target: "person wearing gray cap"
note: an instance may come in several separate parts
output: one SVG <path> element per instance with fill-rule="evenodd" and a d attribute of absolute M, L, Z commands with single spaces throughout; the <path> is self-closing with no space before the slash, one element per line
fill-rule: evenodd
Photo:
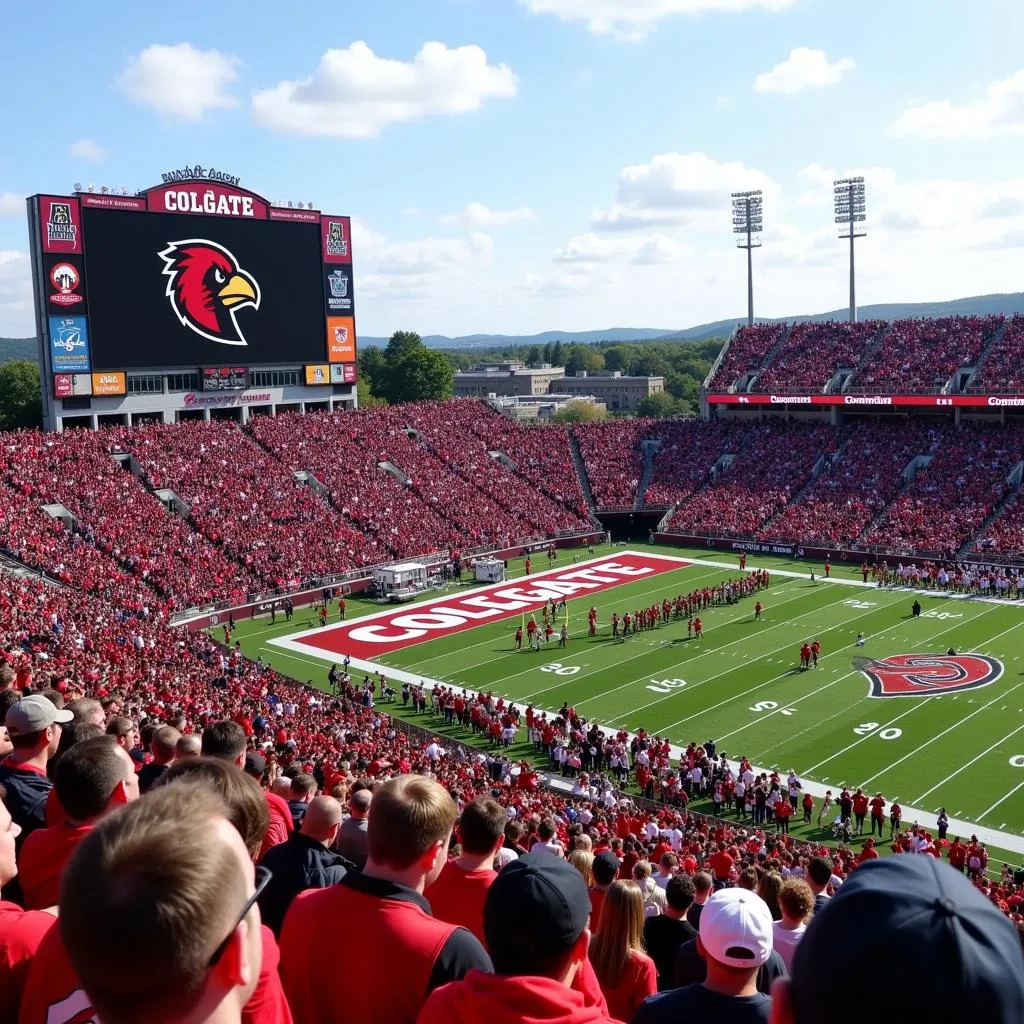
<path fill-rule="evenodd" d="M 773 988 L 771 1024 L 849 1024 L 864 1021 L 864 1004 L 858 999 L 836 999 L 836 965 L 841 963 L 844 976 L 868 978 L 872 989 L 888 997 L 906 993 L 911 1000 L 915 1019 L 930 1021 L 976 1020 L 985 1024 L 1020 1024 L 1024 1019 L 1024 962 L 1017 930 L 1012 923 L 961 874 L 930 856 L 895 856 L 872 860 L 858 868 L 830 902 L 814 916 L 794 954 L 792 978 L 778 980 Z"/>
<path fill-rule="evenodd" d="M 18 851 L 31 831 L 46 827 L 45 807 L 52 783 L 47 774 L 47 764 L 57 751 L 63 725 L 73 720 L 73 712 L 59 709 L 44 696 L 36 694 L 22 698 L 8 709 L 4 720 L 14 749 L 0 764 L 0 782 L 7 790 L 6 804 L 13 820 L 22 830 L 18 840 Z"/>

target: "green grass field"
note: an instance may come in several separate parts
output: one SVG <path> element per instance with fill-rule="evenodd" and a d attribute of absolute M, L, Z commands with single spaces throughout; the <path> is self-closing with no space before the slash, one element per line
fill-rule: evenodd
<path fill-rule="evenodd" d="M 923 822 L 943 805 L 955 822 L 951 832 L 975 830 L 995 847 L 992 861 L 1024 850 L 1024 665 L 1021 658 L 1024 612 L 1019 606 L 922 594 L 923 616 L 911 618 L 912 593 L 859 586 L 857 567 L 834 566 L 831 581 L 810 582 L 807 563 L 752 555 L 747 564 L 772 570 L 772 585 L 759 596 L 765 607 L 761 621 L 754 622 L 754 597 L 704 612 L 704 639 L 687 640 L 686 624 L 675 622 L 617 643 L 610 638 L 609 616 L 740 575 L 733 554 L 630 544 L 629 549 L 693 559 L 690 565 L 569 601 L 570 639 L 565 650 L 552 643 L 539 652 L 513 649 L 519 615 L 395 651 L 374 661 L 394 679 L 415 678 L 502 694 L 522 705 L 557 710 L 565 701 L 604 726 L 634 730 L 641 726 L 678 744 L 713 738 L 732 760 L 747 755 L 756 766 L 796 770 L 815 794 L 845 785 L 878 791 L 904 805 L 906 822 L 919 810 Z M 997 680 L 979 688 L 947 693 L 926 690 L 922 696 L 873 697 L 859 658 L 882 660 L 905 654 L 942 655 L 949 647 L 998 659 L 1004 669 Z M 317 626 L 312 613 L 301 610 L 291 623 L 264 618 L 240 623 L 236 635 L 249 657 L 261 656 L 285 674 L 323 687 L 334 656 L 308 648 L 270 644 Z M 817 669 L 798 671 L 800 643 L 817 637 L 823 652 Z M 599 608 L 601 631 L 597 639 L 586 636 L 586 609 L 593 603 Z M 375 602 L 351 599 L 347 618 L 380 612 Z M 858 631 L 866 636 L 864 648 L 854 646 Z M 407 717 L 401 705 L 380 707 Z M 623 548 L 601 548 L 596 554 L 621 553 Z M 560 552 L 559 566 L 568 564 L 570 553 Z"/>

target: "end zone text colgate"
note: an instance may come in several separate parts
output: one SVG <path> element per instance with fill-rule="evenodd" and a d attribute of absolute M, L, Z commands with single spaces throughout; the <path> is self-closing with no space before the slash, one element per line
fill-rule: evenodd
<path fill-rule="evenodd" d="M 547 601 L 593 594 L 634 580 L 685 567 L 688 563 L 677 558 L 637 553 L 623 553 L 618 556 L 539 574 L 473 591 L 469 594 L 436 599 L 403 609 L 399 608 L 365 618 L 342 623 L 293 638 L 293 642 L 341 656 L 348 654 L 359 660 L 369 660 L 425 640 L 456 633 L 487 622 L 498 621 L 542 608 Z M 601 616 L 602 620 L 611 617 L 609 612 Z"/>

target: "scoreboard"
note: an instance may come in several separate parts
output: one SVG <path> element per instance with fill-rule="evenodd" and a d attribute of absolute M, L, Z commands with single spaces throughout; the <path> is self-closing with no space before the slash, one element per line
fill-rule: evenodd
<path fill-rule="evenodd" d="M 278 206 L 237 184 L 237 179 L 198 166 L 164 175 L 164 182 L 134 195 L 75 191 L 72 195 L 35 195 L 28 200 L 35 299 L 46 392 L 54 399 L 82 401 L 131 393 L 133 374 L 182 374 L 198 382 L 198 392 L 243 392 L 251 386 L 253 369 L 294 366 L 306 387 L 356 382 L 357 349 L 351 218 L 301 207 Z"/>

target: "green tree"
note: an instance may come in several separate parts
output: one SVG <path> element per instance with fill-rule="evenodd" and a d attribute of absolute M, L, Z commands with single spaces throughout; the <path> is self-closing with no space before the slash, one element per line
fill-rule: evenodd
<path fill-rule="evenodd" d="M 428 400 L 438 400 L 451 398 L 453 393 L 454 370 L 441 351 L 428 349 L 421 343 L 419 347 L 409 350 L 395 367 L 389 367 L 388 384 L 382 396 L 394 403 Z"/>
<path fill-rule="evenodd" d="M 373 394 L 369 382 L 360 378 L 357 382 L 357 404 L 360 409 L 365 409 L 386 406 L 387 404 L 386 400 Z"/>
<path fill-rule="evenodd" d="M 604 359 L 600 351 L 589 345 L 576 343 L 568 347 L 568 355 L 565 361 L 565 367 L 567 374 L 574 375 L 581 371 L 594 372 L 604 368 Z"/>
<path fill-rule="evenodd" d="M 672 367 L 662 354 L 652 348 L 642 348 L 630 362 L 629 373 L 634 376 L 667 376 Z"/>
<path fill-rule="evenodd" d="M 606 418 L 606 414 L 595 406 L 592 402 L 582 399 L 570 399 L 562 407 L 551 416 L 550 423 L 572 423 L 593 422 Z"/>
<path fill-rule="evenodd" d="M 550 363 L 554 366 L 561 366 L 563 359 L 563 347 L 560 339 L 555 341 L 552 347 Z"/>
<path fill-rule="evenodd" d="M 542 361 L 540 348 L 534 344 L 528 351 L 525 360 L 528 366 L 535 367 L 539 365 Z"/>
<path fill-rule="evenodd" d="M 687 410 L 684 404 L 667 392 L 659 392 L 645 397 L 638 405 L 637 414 L 641 416 L 659 419 L 672 418 L 683 414 Z"/>
<path fill-rule="evenodd" d="M 417 333 L 409 331 L 395 331 L 391 337 L 385 349 L 384 357 L 386 362 L 392 366 L 397 364 L 403 358 L 423 345 L 422 337 Z"/>
<path fill-rule="evenodd" d="M 358 360 L 358 369 L 359 383 L 365 383 L 371 391 L 377 386 L 383 383 L 385 375 L 385 361 L 383 349 L 376 346 L 367 346 L 360 349 Z"/>
<path fill-rule="evenodd" d="M 42 418 L 41 383 L 39 367 L 34 361 L 26 359 L 15 359 L 0 365 L 0 429 L 12 429 L 41 426 Z"/>
<path fill-rule="evenodd" d="M 551 364 L 553 360 L 553 349 L 551 343 L 547 342 L 544 346 L 543 353 L 543 361 L 546 363 Z"/>
<path fill-rule="evenodd" d="M 605 368 L 612 371 L 626 371 L 630 364 L 632 357 L 632 351 L 625 345 L 615 345 L 603 350 Z"/>

